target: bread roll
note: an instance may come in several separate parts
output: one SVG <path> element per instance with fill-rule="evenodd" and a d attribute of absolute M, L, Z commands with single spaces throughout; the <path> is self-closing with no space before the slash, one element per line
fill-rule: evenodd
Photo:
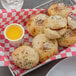
<path fill-rule="evenodd" d="M 35 66 L 39 63 L 39 56 L 37 52 L 32 48 L 28 46 L 22 46 L 16 49 L 15 50 L 14 52 L 13 50 L 12 57 L 12 58 L 15 64 L 16 65 L 21 68 L 24 69 L 29 69 Z"/>
<path fill-rule="evenodd" d="M 50 16 L 59 15 L 63 17 L 68 17 L 68 15 L 71 10 L 70 8 L 63 3 L 56 3 L 52 5 L 48 8 L 48 13 Z"/>
<path fill-rule="evenodd" d="M 73 10 L 72 10 L 68 17 L 68 27 L 73 30 L 76 29 L 76 9 L 75 9 Z"/>
<path fill-rule="evenodd" d="M 26 24 L 28 32 L 33 36 L 37 36 L 36 35 L 44 32 L 43 27 L 43 21 L 47 18 L 49 17 L 45 14 L 39 14 L 32 16 L 27 22 L 27 24 Z"/>
<path fill-rule="evenodd" d="M 45 34 L 40 34 L 38 35 L 34 38 L 32 43 L 33 47 L 39 54 L 40 60 L 39 58 L 40 62 L 42 62 L 48 59 L 48 58 L 53 56 L 57 54 L 58 50 L 58 45 L 57 40 L 50 40 L 47 38 L 46 38 Z"/>
<path fill-rule="evenodd" d="M 67 32 L 59 39 L 58 40 L 59 45 L 64 47 L 68 47 L 76 43 L 76 31 L 69 29 L 67 29 Z"/>
<path fill-rule="evenodd" d="M 44 27 L 44 32 L 47 38 L 51 39 L 55 39 L 59 38 L 63 35 L 64 35 L 67 29 L 67 19 L 62 17 L 63 16 L 56 15 L 55 16 L 51 16 L 46 19 L 43 23 Z"/>

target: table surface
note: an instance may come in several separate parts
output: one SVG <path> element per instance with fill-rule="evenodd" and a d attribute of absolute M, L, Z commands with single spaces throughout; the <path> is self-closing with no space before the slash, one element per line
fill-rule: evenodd
<path fill-rule="evenodd" d="M 22 8 L 24 9 L 25 8 L 33 8 L 39 5 L 48 1 L 50 0 L 24 0 L 24 3 Z M 0 8 L 3 8 L 1 4 L 1 1 L 0 4 Z"/>
<path fill-rule="evenodd" d="M 31 72 L 24 76 L 45 76 L 48 71 L 57 63 L 61 60 L 56 60 L 54 61 L 53 61 L 43 66 L 42 67 L 35 70 Z M 50 0 L 24 0 L 24 3 L 23 8 L 33 8 L 39 5 L 48 1 Z M 5 67 L 0 67 L 0 76 L 8 76 L 8 73 L 10 75 L 8 71 L 9 70 L 5 71 L 6 67 L 4 68 Z M 3 8 L 1 4 L 1 1 L 0 3 L 0 8 L 2 9 Z M 5 73 L 4 74 L 4 72 L 5 72 Z"/>

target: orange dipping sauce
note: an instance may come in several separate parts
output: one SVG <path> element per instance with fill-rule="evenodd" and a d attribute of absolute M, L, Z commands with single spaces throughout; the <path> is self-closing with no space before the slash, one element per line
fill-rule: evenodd
<path fill-rule="evenodd" d="M 18 40 L 20 37 L 21 39 L 21 37 L 23 34 L 23 29 L 19 26 L 15 24 L 13 24 L 8 26 L 7 27 L 5 33 L 6 37 L 10 40 Z"/>

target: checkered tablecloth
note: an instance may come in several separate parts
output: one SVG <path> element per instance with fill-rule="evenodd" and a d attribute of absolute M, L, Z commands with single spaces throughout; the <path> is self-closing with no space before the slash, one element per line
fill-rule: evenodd
<path fill-rule="evenodd" d="M 22 9 L 19 11 L 14 10 L 8 11 L 4 9 L 0 10 L 0 66 L 9 66 L 10 64 L 10 67 L 17 76 L 21 75 L 22 73 L 26 73 L 25 74 L 40 67 L 45 64 L 52 61 L 53 60 L 59 59 L 72 56 L 76 56 L 76 44 L 75 44 L 68 48 L 63 48 L 61 47 L 58 54 L 57 55 L 52 57 L 53 58 L 50 58 L 42 63 L 33 68 L 29 70 L 23 70 L 14 65 L 14 64 L 11 57 L 11 53 L 14 51 L 15 47 L 14 47 L 11 45 L 10 45 L 9 41 L 5 39 L 4 34 L 4 30 L 7 25 L 12 23 L 16 23 L 21 24 L 24 28 L 25 29 L 24 42 L 26 42 L 26 41 L 31 43 L 32 41 L 32 37 L 28 32 L 26 28 L 26 21 L 33 15 L 39 13 L 46 13 L 46 10 L 48 9 Z M 72 7 L 73 11 L 74 9 L 76 6 L 76 5 Z"/>

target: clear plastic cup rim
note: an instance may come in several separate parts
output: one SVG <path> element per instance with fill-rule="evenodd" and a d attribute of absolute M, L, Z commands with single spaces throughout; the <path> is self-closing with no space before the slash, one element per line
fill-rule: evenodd
<path fill-rule="evenodd" d="M 24 29 L 21 25 L 16 23 L 11 23 L 13 24 L 9 24 L 8 26 L 7 25 L 4 31 L 4 35 L 7 40 L 12 41 L 18 41 L 22 39 L 24 35 Z M 8 27 L 12 26 L 13 25 L 15 25 L 21 27 L 21 28 L 23 32 L 22 36 L 19 38 L 15 40 L 13 40 L 9 39 L 6 35 L 6 31 Z"/>

